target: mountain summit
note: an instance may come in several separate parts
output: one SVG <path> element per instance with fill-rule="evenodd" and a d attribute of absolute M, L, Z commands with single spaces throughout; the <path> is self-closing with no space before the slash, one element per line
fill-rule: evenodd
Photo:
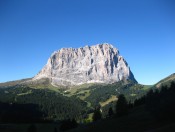
<path fill-rule="evenodd" d="M 124 59 L 119 53 L 119 50 L 111 45 L 106 43 L 104 44 L 99 44 L 92 46 L 87 46 L 79 48 L 63 48 L 53 53 L 50 58 L 49 58 L 47 63 L 43 68 L 32 80 L 36 80 L 44 78 L 49 78 L 53 86 L 54 85 L 63 85 L 65 86 L 78 85 L 86 83 L 112 83 L 128 79 L 136 82 L 136 81 L 127 63 Z"/>

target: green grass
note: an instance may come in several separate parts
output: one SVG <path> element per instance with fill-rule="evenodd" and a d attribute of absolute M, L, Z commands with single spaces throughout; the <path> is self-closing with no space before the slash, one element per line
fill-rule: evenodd
<path fill-rule="evenodd" d="M 130 94 L 130 96 L 135 97 L 133 96 L 137 96 L 137 94 Z"/>
<path fill-rule="evenodd" d="M 90 90 L 83 90 L 85 91 L 81 91 L 76 95 L 78 95 L 77 98 L 78 96 L 81 100 L 85 100 L 90 94 Z"/>
<path fill-rule="evenodd" d="M 87 102 L 87 107 L 91 107 L 91 103 L 86 101 L 84 102 Z"/>
<path fill-rule="evenodd" d="M 84 84 L 70 87 L 70 88 L 64 91 L 69 92 L 69 96 L 75 95 L 76 94 L 87 89 L 91 86 L 95 85 L 91 83 L 87 84 Z"/>
<path fill-rule="evenodd" d="M 28 95 L 26 94 L 31 94 L 33 92 L 30 90 L 25 93 L 16 94 L 18 95 L 16 96 Z"/>
<path fill-rule="evenodd" d="M 148 90 L 154 85 L 144 85 L 142 89 L 143 90 L 147 91 Z"/>
<path fill-rule="evenodd" d="M 85 119 L 84 119 L 83 123 L 87 124 L 93 122 L 93 113 L 88 114 L 88 117 Z"/>
<path fill-rule="evenodd" d="M 117 97 L 113 95 L 111 95 L 111 97 L 107 100 L 103 102 L 100 102 L 101 107 L 103 107 L 107 105 L 112 102 L 117 100 Z"/>

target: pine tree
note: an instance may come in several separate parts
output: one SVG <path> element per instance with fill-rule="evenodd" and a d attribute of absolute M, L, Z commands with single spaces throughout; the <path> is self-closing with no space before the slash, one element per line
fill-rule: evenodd
<path fill-rule="evenodd" d="M 112 107 L 110 107 L 108 112 L 108 116 L 111 117 L 114 113 Z"/>
<path fill-rule="evenodd" d="M 101 119 L 102 118 L 102 114 L 101 113 L 100 108 L 96 108 L 93 115 L 93 121 L 96 121 Z"/>
<path fill-rule="evenodd" d="M 119 94 L 118 100 L 116 106 L 116 112 L 117 116 L 122 116 L 127 114 L 128 112 L 128 104 L 126 99 L 124 95 L 122 93 L 120 96 Z"/>

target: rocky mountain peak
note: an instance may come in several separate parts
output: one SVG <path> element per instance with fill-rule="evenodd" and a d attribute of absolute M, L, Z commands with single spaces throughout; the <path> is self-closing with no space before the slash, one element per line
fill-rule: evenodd
<path fill-rule="evenodd" d="M 126 79 L 130 79 L 131 80 L 136 81 L 127 63 L 121 55 L 120 57 L 119 51 L 116 47 L 115 49 L 111 44 L 103 43 L 105 44 L 99 44 L 92 46 L 87 46 L 79 48 L 63 48 L 59 50 L 54 52 L 48 60 L 47 64 L 43 67 L 43 68 L 33 79 L 35 80 L 43 78 L 48 78 L 50 79 L 52 84 L 55 85 L 63 85 L 67 86 L 72 85 L 78 85 L 86 83 L 111 83 Z"/>

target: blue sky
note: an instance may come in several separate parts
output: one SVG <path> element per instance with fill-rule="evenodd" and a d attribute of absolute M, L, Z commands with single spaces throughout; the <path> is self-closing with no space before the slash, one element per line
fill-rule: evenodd
<path fill-rule="evenodd" d="M 175 72 L 175 2 L 172 0 L 1 0 L 0 3 L 0 82 L 32 77 L 46 64 L 47 60 L 53 51 L 57 50 L 63 47 L 73 47 L 77 48 L 87 45 L 92 45 L 105 42 L 110 43 L 119 49 L 121 54 L 127 61 L 138 82 L 144 84 L 153 84 L 165 77 Z"/>

